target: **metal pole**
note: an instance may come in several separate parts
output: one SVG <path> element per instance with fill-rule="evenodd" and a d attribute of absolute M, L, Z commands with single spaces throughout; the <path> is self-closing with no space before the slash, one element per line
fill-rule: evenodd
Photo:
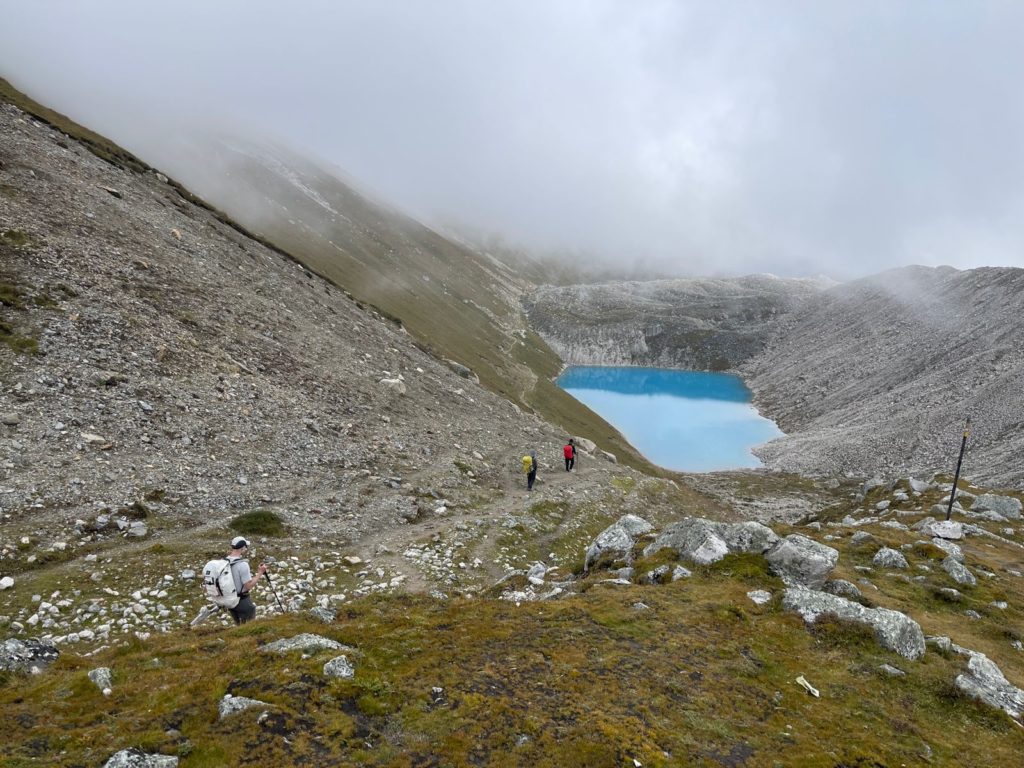
<path fill-rule="evenodd" d="M 270 577 L 269 570 L 263 574 L 267 580 L 269 585 L 278 605 L 279 609 L 282 613 L 285 612 L 283 606 L 276 590 Z"/>
<path fill-rule="evenodd" d="M 954 478 L 953 487 L 950 496 L 949 504 L 947 509 L 946 520 L 950 520 L 957 490 L 957 485 L 960 473 L 966 445 L 970 429 L 970 417 L 967 417 L 964 429 L 957 463 Z"/>

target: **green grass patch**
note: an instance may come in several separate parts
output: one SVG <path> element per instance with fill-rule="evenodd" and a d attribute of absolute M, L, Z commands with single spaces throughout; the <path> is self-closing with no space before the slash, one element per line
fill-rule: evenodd
<path fill-rule="evenodd" d="M 14 229 L 0 230 L 0 243 L 16 249 L 28 249 L 36 246 L 36 239 L 31 235 L 21 230 Z"/>
<path fill-rule="evenodd" d="M 240 515 L 232 519 L 229 526 L 232 530 L 242 535 L 255 536 L 280 537 L 285 535 L 287 530 L 281 517 L 275 512 L 268 510 L 255 510 Z"/>

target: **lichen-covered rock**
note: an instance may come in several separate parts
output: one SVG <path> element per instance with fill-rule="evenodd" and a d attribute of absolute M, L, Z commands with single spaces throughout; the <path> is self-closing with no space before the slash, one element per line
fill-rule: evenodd
<path fill-rule="evenodd" d="M 772 572 L 781 577 L 788 586 L 802 586 L 817 589 L 824 585 L 828 575 L 838 562 L 839 552 L 800 534 L 792 534 L 780 540 L 764 555 Z"/>
<path fill-rule="evenodd" d="M 919 659 L 925 653 L 925 639 L 921 628 L 913 619 L 899 612 L 882 608 L 869 608 L 841 597 L 797 586 L 786 589 L 783 598 L 783 609 L 798 613 L 809 623 L 815 622 L 819 616 L 827 615 L 869 626 L 873 629 L 875 637 L 881 646 L 911 660 Z"/>
<path fill-rule="evenodd" d="M 323 670 L 324 674 L 328 677 L 343 679 L 349 679 L 354 677 L 355 672 L 354 668 L 345 655 L 341 655 L 332 659 L 325 663 Z"/>
<path fill-rule="evenodd" d="M 325 624 L 329 624 L 333 623 L 337 615 L 337 611 L 332 608 L 318 605 L 309 610 L 309 614 L 318 620 Z"/>
<path fill-rule="evenodd" d="M 943 551 L 949 556 L 962 563 L 964 562 L 964 556 L 960 547 L 954 542 L 936 537 L 931 540 L 932 544 Z"/>
<path fill-rule="evenodd" d="M 237 696 L 226 694 L 220 701 L 218 706 L 219 718 L 222 719 L 254 707 L 267 707 L 272 705 L 262 701 L 245 697 Z"/>
<path fill-rule="evenodd" d="M 706 565 L 719 561 L 729 553 L 729 548 L 725 541 L 719 534 L 717 525 L 713 521 L 697 518 L 687 518 L 670 526 L 661 534 L 643 551 L 646 557 L 666 548 L 673 549 L 679 558 L 697 564 Z"/>
<path fill-rule="evenodd" d="M 0 670 L 7 671 L 27 672 L 35 668 L 42 668 L 56 660 L 60 654 L 57 648 L 33 639 L 23 641 L 16 638 L 11 638 L 0 643 Z"/>
<path fill-rule="evenodd" d="M 830 594 L 853 599 L 857 599 L 862 597 L 862 593 L 858 587 L 849 581 L 841 579 L 827 580 L 822 589 L 822 590 Z"/>
<path fill-rule="evenodd" d="M 106 667 L 99 667 L 88 672 L 88 677 L 105 695 L 109 693 L 112 688 L 112 672 L 110 668 Z"/>
<path fill-rule="evenodd" d="M 108 759 L 102 768 L 177 768 L 180 759 L 175 756 L 152 754 L 146 754 L 136 749 L 125 749 L 116 753 Z"/>
<path fill-rule="evenodd" d="M 958 676 L 955 681 L 956 686 L 967 694 L 991 706 L 999 708 L 1015 719 L 1020 719 L 1024 713 L 1024 691 L 1008 682 L 997 665 L 981 653 L 971 651 L 966 672 Z"/>
<path fill-rule="evenodd" d="M 964 533 L 963 524 L 952 520 L 938 520 L 930 517 L 924 519 L 912 527 L 917 530 L 930 537 L 937 537 L 950 540 L 958 540 L 963 538 Z"/>
<path fill-rule="evenodd" d="M 975 586 L 977 581 L 973 574 L 960 562 L 951 556 L 946 558 L 942 562 L 942 568 L 959 584 L 969 586 Z"/>
<path fill-rule="evenodd" d="M 1019 520 L 1022 516 L 1022 502 L 1014 497 L 994 494 L 982 494 L 975 499 L 970 509 L 975 513 L 993 512 L 1008 520 Z"/>
<path fill-rule="evenodd" d="M 779 537 L 773 530 L 758 522 L 749 521 L 731 524 L 723 523 L 718 524 L 718 534 L 725 542 L 730 553 L 745 553 L 762 554 L 771 548 L 775 543 L 779 541 Z"/>
<path fill-rule="evenodd" d="M 259 650 L 265 652 L 271 652 L 284 653 L 297 650 L 305 652 L 325 649 L 330 650 L 352 651 L 353 649 L 329 638 L 310 633 L 304 633 L 290 638 L 285 638 L 262 645 Z"/>
<path fill-rule="evenodd" d="M 907 560 L 901 552 L 887 547 L 882 547 L 875 555 L 871 563 L 877 567 L 888 568 L 905 569 L 909 567 Z"/>
<path fill-rule="evenodd" d="M 637 537 L 652 530 L 653 526 L 645 520 L 635 515 L 625 515 L 599 534 L 587 550 L 585 561 L 585 569 L 589 570 L 591 566 L 602 561 L 608 561 L 618 559 L 629 559 Z"/>

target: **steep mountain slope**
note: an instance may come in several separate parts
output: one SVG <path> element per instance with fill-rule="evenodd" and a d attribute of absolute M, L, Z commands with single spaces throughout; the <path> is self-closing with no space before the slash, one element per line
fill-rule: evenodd
<path fill-rule="evenodd" d="M 960 271 L 950 268 L 907 267 L 830 289 L 779 321 L 765 351 L 742 367 L 762 409 L 776 420 L 789 436 L 769 444 L 761 453 L 770 466 L 805 472 L 883 474 L 953 469 L 965 416 L 972 417 L 972 435 L 965 467 L 970 476 L 1001 484 L 1024 484 L 1024 468 L 1018 458 L 1024 448 L 1022 383 L 1024 379 L 1024 269 L 988 268 Z"/>
<path fill-rule="evenodd" d="M 542 286 L 526 300 L 530 321 L 548 344 L 569 364 L 662 366 L 706 370 L 732 369 L 760 351 L 766 342 L 774 319 L 800 305 L 824 286 L 819 281 L 759 276 L 726 279 L 681 279 L 557 287 Z"/>
<path fill-rule="evenodd" d="M 599 435 L 597 442 L 635 467 L 653 469 L 613 428 L 551 383 L 560 366 L 558 358 L 527 325 L 519 299 L 532 286 L 500 261 L 443 236 L 428 227 L 361 194 L 336 170 L 280 147 L 231 139 L 199 144 L 173 166 L 187 185 L 238 221 L 298 259 L 311 270 L 346 288 L 354 297 L 399 320 L 419 343 L 436 355 L 468 367 L 484 386 L 569 431 Z"/>

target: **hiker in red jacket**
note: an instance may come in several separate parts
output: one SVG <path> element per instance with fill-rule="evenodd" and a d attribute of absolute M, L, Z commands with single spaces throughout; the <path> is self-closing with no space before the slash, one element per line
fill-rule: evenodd
<path fill-rule="evenodd" d="M 563 448 L 563 454 L 565 461 L 565 467 L 567 472 L 574 468 L 576 455 L 576 447 L 573 439 L 571 438 L 567 444 Z"/>

